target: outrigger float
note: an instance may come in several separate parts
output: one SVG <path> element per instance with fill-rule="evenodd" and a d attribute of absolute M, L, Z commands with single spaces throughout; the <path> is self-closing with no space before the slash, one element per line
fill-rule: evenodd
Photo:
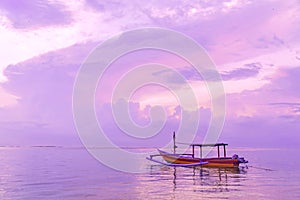
<path fill-rule="evenodd" d="M 239 164 L 249 163 L 243 157 L 239 157 L 239 156 L 235 154 L 231 157 L 227 157 L 226 150 L 226 146 L 229 145 L 225 143 L 207 144 L 192 144 L 188 145 L 192 148 L 192 153 L 190 154 L 177 154 L 176 155 L 175 150 L 177 147 L 175 144 L 175 132 L 173 136 L 174 143 L 174 153 L 169 153 L 158 149 L 159 154 L 151 155 L 145 159 L 161 164 L 170 166 L 191 167 L 199 166 L 204 167 L 211 167 L 230 168 L 239 167 Z M 202 149 L 205 147 L 217 147 L 218 153 L 218 157 L 203 158 L 202 155 Z M 195 150 L 196 146 L 200 148 L 200 157 L 195 157 Z M 154 159 L 154 157 L 162 157 L 165 162 Z M 223 158 L 220 154 L 220 147 L 223 147 Z"/>

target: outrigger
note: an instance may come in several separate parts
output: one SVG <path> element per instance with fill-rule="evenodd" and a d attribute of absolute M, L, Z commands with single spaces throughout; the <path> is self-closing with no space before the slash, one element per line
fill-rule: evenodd
<path fill-rule="evenodd" d="M 239 164 L 244 163 L 249 163 L 243 157 L 239 157 L 239 156 L 235 154 L 231 157 L 227 157 L 226 150 L 226 146 L 229 145 L 225 143 L 207 144 L 192 144 L 188 145 L 192 148 L 192 153 L 190 154 L 176 154 L 175 148 L 176 150 L 177 146 L 175 145 L 175 132 L 173 136 L 174 146 L 174 153 L 169 153 L 158 149 L 159 154 L 151 155 L 147 159 L 154 162 L 170 166 L 191 167 L 197 166 L 208 167 L 222 167 L 226 168 L 239 167 Z M 218 153 L 218 157 L 203 158 L 202 155 L 202 149 L 205 147 L 217 147 Z M 195 150 L 196 146 L 200 148 L 200 157 L 195 157 Z M 154 159 L 153 158 L 159 156 L 163 158 L 165 162 Z M 223 158 L 220 154 L 220 147 L 223 147 Z"/>

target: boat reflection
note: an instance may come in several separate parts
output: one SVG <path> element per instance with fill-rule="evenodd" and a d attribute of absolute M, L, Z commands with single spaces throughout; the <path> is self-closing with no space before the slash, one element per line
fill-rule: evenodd
<path fill-rule="evenodd" d="M 194 192 L 221 192 L 238 191 L 246 177 L 247 172 L 246 168 L 212 168 L 196 167 L 192 168 L 174 167 L 165 166 L 157 165 L 152 165 L 150 168 L 150 175 L 155 176 L 157 180 L 162 180 L 166 181 L 168 178 L 172 182 L 174 193 L 179 187 L 181 191 L 187 187 Z"/>

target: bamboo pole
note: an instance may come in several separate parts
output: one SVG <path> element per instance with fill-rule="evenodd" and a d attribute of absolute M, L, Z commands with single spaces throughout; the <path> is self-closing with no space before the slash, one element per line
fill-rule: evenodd
<path fill-rule="evenodd" d="M 192 146 L 192 156 L 194 159 L 194 146 Z"/>
<path fill-rule="evenodd" d="M 200 158 L 202 158 L 202 146 L 200 146 Z"/>
<path fill-rule="evenodd" d="M 173 133 L 173 152 L 175 155 L 176 151 L 176 147 L 177 149 L 176 143 L 176 139 L 175 130 Z"/>

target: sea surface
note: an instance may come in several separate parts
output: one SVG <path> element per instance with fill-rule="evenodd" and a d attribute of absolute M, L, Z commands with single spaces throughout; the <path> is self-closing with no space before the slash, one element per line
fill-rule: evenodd
<path fill-rule="evenodd" d="M 142 161 L 146 170 L 144 173 L 134 174 L 117 171 L 103 165 L 89 154 L 85 148 L 77 147 L 0 147 L 0 200 L 37 199 L 64 199 L 68 200 L 79 199 L 201 199 L 300 199 L 300 168 L 299 149 L 235 148 L 227 153 L 231 154 L 236 153 L 245 157 L 250 162 L 244 167 L 236 170 L 207 168 L 175 168 L 152 163 L 146 159 Z"/>

